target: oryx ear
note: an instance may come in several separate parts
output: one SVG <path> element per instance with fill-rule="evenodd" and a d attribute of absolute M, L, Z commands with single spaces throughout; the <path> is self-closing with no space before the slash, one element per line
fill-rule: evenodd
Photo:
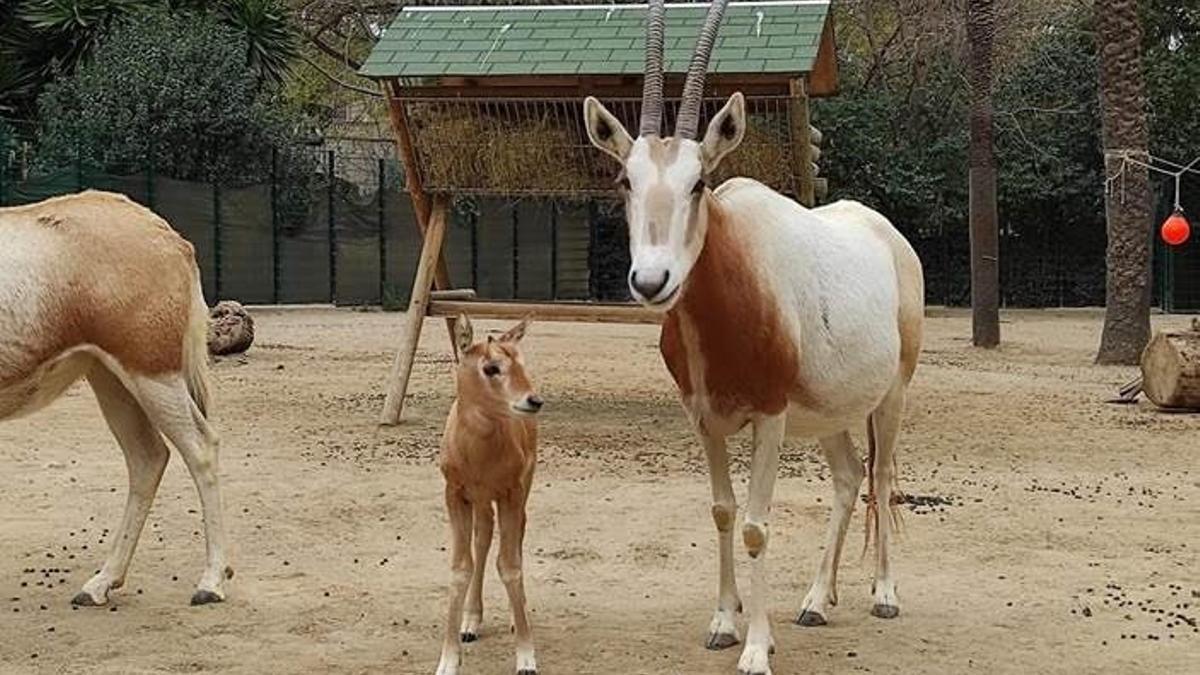
<path fill-rule="evenodd" d="M 460 354 L 465 353 L 471 346 L 473 342 L 473 327 L 469 319 L 465 313 L 460 313 L 455 321 L 454 330 L 454 337 L 456 346 Z"/>
<path fill-rule="evenodd" d="M 589 139 L 594 146 L 612 156 L 623 163 L 627 157 L 633 144 L 633 140 L 621 122 L 614 116 L 596 98 L 588 96 L 584 102 L 585 123 Z"/>
<path fill-rule="evenodd" d="M 514 343 L 518 342 L 524 337 L 530 321 L 530 318 L 527 316 L 519 323 L 498 338 L 499 342 L 507 342 Z"/>
<path fill-rule="evenodd" d="M 730 98 L 723 108 L 713 117 L 709 124 L 702 143 L 701 149 L 703 170 L 705 174 L 713 173 L 724 157 L 738 147 L 744 137 L 746 126 L 745 100 L 741 92 L 736 92 Z"/>

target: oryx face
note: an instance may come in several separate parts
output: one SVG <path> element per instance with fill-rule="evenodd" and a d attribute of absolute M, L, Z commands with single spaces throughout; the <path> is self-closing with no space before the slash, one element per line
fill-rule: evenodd
<path fill-rule="evenodd" d="M 632 140 L 623 125 L 596 99 L 590 97 L 585 104 L 587 128 L 592 143 L 620 161 L 623 166 L 617 179 L 617 188 L 624 202 L 630 242 L 631 266 L 627 280 L 633 297 L 647 306 L 666 310 L 672 305 L 703 247 L 707 230 L 706 200 L 712 198 L 706 178 L 714 173 L 721 159 L 739 144 L 744 133 L 745 108 L 742 94 L 733 95 L 711 122 L 702 142 L 679 136 L 663 138 L 656 135 L 644 135 Z"/>
<path fill-rule="evenodd" d="M 618 190 L 624 200 L 631 252 L 631 267 L 627 278 L 632 296 L 646 306 L 667 310 L 677 301 L 688 275 L 699 257 L 707 234 L 708 203 L 713 197 L 706 182 L 723 158 L 740 144 L 745 131 L 745 103 L 742 95 L 736 92 L 712 120 L 702 141 L 697 140 L 697 129 L 708 60 L 727 0 L 715 0 L 711 5 L 687 74 L 674 137 L 661 137 L 663 28 L 665 7 L 663 0 L 652 0 L 648 6 L 646 65 L 639 136 L 634 140 L 620 121 L 592 96 L 586 99 L 584 108 L 587 133 L 592 144 L 618 160 L 622 168 L 617 179 Z"/>

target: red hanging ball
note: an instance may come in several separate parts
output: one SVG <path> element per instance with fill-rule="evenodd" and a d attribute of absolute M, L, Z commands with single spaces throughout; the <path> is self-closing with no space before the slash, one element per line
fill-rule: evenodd
<path fill-rule="evenodd" d="M 1161 237 L 1168 245 L 1177 246 L 1186 242 L 1190 236 L 1190 226 L 1182 211 L 1177 210 L 1169 217 L 1164 221 L 1161 227 Z"/>

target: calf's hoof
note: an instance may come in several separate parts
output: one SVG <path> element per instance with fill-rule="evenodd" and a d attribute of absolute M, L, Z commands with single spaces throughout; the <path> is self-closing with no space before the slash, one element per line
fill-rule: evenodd
<path fill-rule="evenodd" d="M 795 624 L 806 627 L 814 627 L 823 626 L 827 624 L 825 617 L 819 612 L 811 610 L 803 610 L 795 621 Z"/>
<path fill-rule="evenodd" d="M 706 648 L 714 651 L 726 649 L 735 645 L 739 644 L 740 640 L 736 634 L 715 632 L 710 634 L 706 643 Z"/>
<path fill-rule="evenodd" d="M 874 605 L 870 613 L 877 618 L 888 619 L 896 618 L 899 614 L 899 610 L 898 606 L 879 603 Z"/>
<path fill-rule="evenodd" d="M 224 598 L 212 591 L 206 590 L 197 590 L 192 597 L 190 603 L 192 606 L 196 606 L 223 602 Z"/>

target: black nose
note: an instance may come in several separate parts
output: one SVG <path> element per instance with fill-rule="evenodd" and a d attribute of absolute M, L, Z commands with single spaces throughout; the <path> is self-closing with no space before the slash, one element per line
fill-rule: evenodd
<path fill-rule="evenodd" d="M 644 299 L 651 300 L 657 296 L 667 284 L 669 277 L 669 272 L 666 270 L 659 271 L 643 272 L 640 274 L 636 271 L 631 272 L 630 279 L 630 284 Z"/>
<path fill-rule="evenodd" d="M 526 402 L 532 409 L 536 411 L 541 409 L 544 404 L 544 400 L 540 396 L 532 395 L 527 397 Z"/>

